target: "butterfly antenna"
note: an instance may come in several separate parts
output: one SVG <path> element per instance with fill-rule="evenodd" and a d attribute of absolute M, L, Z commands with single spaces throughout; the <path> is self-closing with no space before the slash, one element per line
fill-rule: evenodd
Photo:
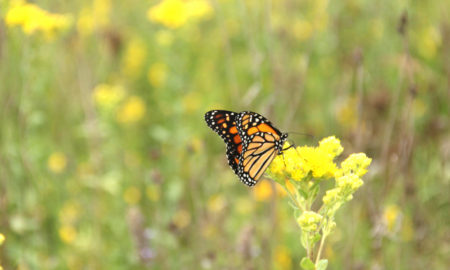
<path fill-rule="evenodd" d="M 290 134 L 294 134 L 306 136 L 312 138 L 310 139 L 315 139 L 315 136 L 311 134 L 305 133 L 295 132 L 293 131 L 289 131 L 286 133 Z"/>

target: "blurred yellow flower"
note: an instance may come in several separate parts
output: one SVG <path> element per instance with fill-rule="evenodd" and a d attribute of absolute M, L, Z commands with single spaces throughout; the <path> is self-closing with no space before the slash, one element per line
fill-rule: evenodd
<path fill-rule="evenodd" d="M 261 180 L 252 190 L 253 195 L 256 200 L 259 201 L 266 201 L 270 199 L 273 195 L 274 194 L 274 190 L 270 181 L 266 180 Z"/>
<path fill-rule="evenodd" d="M 441 46 L 442 40 L 441 34 L 437 27 L 431 26 L 429 26 L 421 31 L 419 36 L 416 37 L 418 51 L 421 56 L 428 59 L 431 59 L 435 57 L 440 46 Z"/>
<path fill-rule="evenodd" d="M 275 268 L 278 269 L 286 270 L 287 269 L 292 269 L 292 261 L 290 251 L 286 247 L 282 246 L 277 246 L 275 249 L 274 255 L 275 259 L 274 258 L 275 264 Z"/>
<path fill-rule="evenodd" d="M 30 35 L 37 32 L 42 32 L 46 38 L 52 39 L 57 32 L 68 29 L 72 23 L 72 19 L 70 15 L 54 14 L 42 9 L 36 5 L 27 3 L 24 1 L 12 1 L 9 9 L 4 20 L 8 26 L 14 26 L 19 25 L 26 34 Z"/>
<path fill-rule="evenodd" d="M 55 173 L 59 173 L 63 172 L 67 165 L 67 159 L 64 153 L 60 152 L 53 152 L 49 157 L 47 163 L 49 170 Z"/>
<path fill-rule="evenodd" d="M 130 205 L 134 205 L 138 204 L 141 198 L 141 194 L 140 190 L 137 187 L 133 186 L 129 186 L 125 191 L 123 195 L 123 198 L 126 203 Z"/>
<path fill-rule="evenodd" d="M 124 103 L 119 109 L 116 116 L 118 122 L 123 123 L 133 123 L 137 122 L 143 118 L 146 112 L 146 107 L 144 102 L 140 97 L 136 96 L 132 96 L 128 98 L 127 98 Z"/>
<path fill-rule="evenodd" d="M 59 228 L 59 236 L 62 241 L 68 244 L 74 243 L 73 242 L 77 236 L 77 232 L 73 226 L 69 225 L 65 225 Z"/>
<path fill-rule="evenodd" d="M 162 0 L 160 3 L 150 8 L 147 13 L 147 16 L 150 21 L 160 23 L 169 28 L 177 28 L 187 23 L 191 19 L 200 19 L 209 17 L 212 14 L 213 10 L 211 6 L 208 1 L 202 0 L 188 0 L 184 1 L 180 0 Z"/>
<path fill-rule="evenodd" d="M 315 29 L 319 31 L 323 31 L 328 25 L 329 17 L 327 9 L 328 7 L 328 0 L 318 0 L 311 2 L 313 3 L 312 10 L 312 23 Z"/>
<path fill-rule="evenodd" d="M 86 7 L 82 9 L 78 18 L 77 24 L 77 28 L 79 32 L 83 35 L 87 35 L 91 34 L 96 30 L 103 27 L 107 26 L 109 23 L 109 19 L 111 11 L 111 0 L 95 0 L 92 2 L 92 6 Z"/>
<path fill-rule="evenodd" d="M 312 37 L 312 36 L 314 29 L 312 25 L 309 21 L 300 19 L 296 21 L 295 21 L 292 28 L 293 33 L 294 37 L 298 39 L 299 41 L 303 41 L 307 40 Z"/>
<path fill-rule="evenodd" d="M 217 213 L 221 211 L 225 208 L 226 204 L 226 200 L 224 196 L 220 194 L 218 194 L 211 196 L 208 200 L 207 207 L 208 205 L 208 209 L 210 212 Z"/>
<path fill-rule="evenodd" d="M 123 87 L 119 85 L 99 84 L 94 88 L 93 93 L 93 97 L 96 104 L 101 108 L 108 109 L 112 109 L 118 105 L 119 103 L 123 98 L 125 94 L 124 88 Z"/>
<path fill-rule="evenodd" d="M 160 87 L 163 86 L 166 80 L 167 74 L 167 66 L 163 63 L 156 63 L 150 66 L 148 73 L 148 80 L 152 86 L 156 87 Z"/>
<path fill-rule="evenodd" d="M 179 209 L 174 215 L 172 220 L 174 224 L 177 228 L 182 229 L 186 227 L 190 224 L 191 220 L 191 216 L 189 212 L 183 209 Z"/>
<path fill-rule="evenodd" d="M 4 234 L 0 233 L 0 245 L 2 245 L 4 243 L 5 239 L 5 238 Z"/>
<path fill-rule="evenodd" d="M 187 0 L 189 1 L 185 1 L 186 14 L 187 13 L 189 18 L 208 18 L 212 15 L 213 11 L 213 10 L 209 2 L 205 0 Z"/>
<path fill-rule="evenodd" d="M 393 232 L 397 231 L 400 220 L 399 219 L 402 213 L 400 209 L 397 205 L 393 204 L 389 204 L 384 208 L 383 215 L 383 223 L 385 224 L 387 231 L 392 233 Z"/>
<path fill-rule="evenodd" d="M 147 49 L 144 41 L 138 37 L 134 37 L 127 45 L 122 61 L 123 62 L 122 67 L 123 73 L 127 76 L 133 78 L 137 78 L 141 74 L 142 68 L 147 56 Z"/>
<path fill-rule="evenodd" d="M 159 186 L 153 184 L 146 187 L 146 195 L 149 200 L 154 202 L 159 201 L 160 197 L 160 190 Z"/>

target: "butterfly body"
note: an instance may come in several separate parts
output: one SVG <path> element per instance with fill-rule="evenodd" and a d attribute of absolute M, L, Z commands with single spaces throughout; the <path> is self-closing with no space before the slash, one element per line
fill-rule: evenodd
<path fill-rule="evenodd" d="M 239 113 L 223 110 L 214 110 L 205 113 L 205 120 L 210 128 L 220 135 L 227 145 L 227 156 L 229 165 L 244 184 L 251 186 L 255 185 L 259 179 L 275 157 L 282 151 L 283 144 L 287 138 L 287 133 L 282 133 L 271 124 L 269 120 L 257 113 L 245 111 Z"/>

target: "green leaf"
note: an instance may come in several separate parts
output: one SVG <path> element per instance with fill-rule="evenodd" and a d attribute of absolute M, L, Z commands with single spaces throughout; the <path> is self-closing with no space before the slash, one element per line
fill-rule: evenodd
<path fill-rule="evenodd" d="M 327 259 L 324 259 L 320 260 L 317 264 L 317 266 L 316 270 L 324 270 L 326 269 L 328 264 L 328 260 Z"/>
<path fill-rule="evenodd" d="M 313 245 L 319 241 L 321 239 L 322 235 L 320 233 L 316 233 L 312 238 L 311 241 L 312 245 Z"/>
<path fill-rule="evenodd" d="M 315 266 L 313 262 L 307 257 L 305 257 L 301 260 L 300 265 L 303 268 L 301 269 L 308 270 L 315 270 Z"/>
<path fill-rule="evenodd" d="M 308 193 L 301 189 L 298 190 L 301 195 L 304 199 L 308 199 Z"/>

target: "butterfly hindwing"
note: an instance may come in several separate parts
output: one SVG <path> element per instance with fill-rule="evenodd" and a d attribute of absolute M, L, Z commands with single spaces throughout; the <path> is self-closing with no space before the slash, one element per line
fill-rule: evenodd
<path fill-rule="evenodd" d="M 282 133 L 277 129 L 264 117 L 256 113 L 247 111 L 239 113 L 237 120 L 239 134 L 243 141 L 243 151 L 238 164 L 239 178 L 247 185 L 252 186 L 256 184 L 259 179 L 275 157 L 279 154 L 288 135 Z"/>
<path fill-rule="evenodd" d="M 220 135 L 225 142 L 227 147 L 226 153 L 229 165 L 238 176 L 238 167 L 239 157 L 242 151 L 242 142 L 237 129 L 236 123 L 236 119 L 237 113 L 231 111 L 221 110 L 213 110 L 205 113 L 205 120 L 210 128 Z"/>

